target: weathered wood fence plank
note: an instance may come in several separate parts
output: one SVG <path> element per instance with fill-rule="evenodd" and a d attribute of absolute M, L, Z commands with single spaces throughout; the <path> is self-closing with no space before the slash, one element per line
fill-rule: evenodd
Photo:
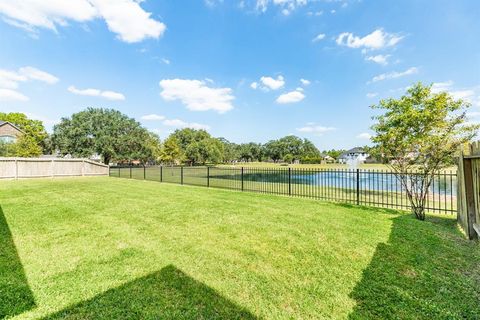
<path fill-rule="evenodd" d="M 43 177 L 55 177 L 78 176 L 94 176 L 109 175 L 109 166 L 86 159 L 65 159 L 19 158 L 0 158 L 0 179 L 38 178 Z"/>
<path fill-rule="evenodd" d="M 477 239 L 480 235 L 480 151 L 480 142 L 471 143 L 466 150 L 462 150 L 460 155 L 458 165 L 458 176 L 457 180 L 458 184 L 457 190 L 458 194 L 457 198 L 458 218 L 458 222 L 467 235 L 469 239 Z"/>

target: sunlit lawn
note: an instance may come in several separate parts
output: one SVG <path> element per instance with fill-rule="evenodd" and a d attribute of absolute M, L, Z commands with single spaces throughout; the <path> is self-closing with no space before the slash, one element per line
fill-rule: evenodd
<path fill-rule="evenodd" d="M 394 211 L 327 203 L 314 200 L 115 178 L 86 178 L 78 179 L 0 181 L 0 317 L 24 319 L 287 319 L 346 319 L 476 319 L 480 313 L 480 250 L 478 244 L 463 239 L 452 217 L 429 216 L 424 223 Z"/>

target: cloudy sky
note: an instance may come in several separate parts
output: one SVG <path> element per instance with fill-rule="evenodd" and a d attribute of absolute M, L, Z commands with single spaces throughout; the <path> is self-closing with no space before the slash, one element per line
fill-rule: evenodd
<path fill-rule="evenodd" d="M 471 119 L 480 122 L 480 0 L 389 1 L 357 0 L 94 0 L 1 0 L 0 8 L 0 112 L 20 111 L 44 121 L 49 130 L 60 118 L 89 107 L 107 107 L 117 109 L 136 119 L 163 137 L 176 128 L 189 127 L 208 129 L 214 136 L 221 136 L 235 142 L 255 141 L 260 142 L 290 134 L 309 138 L 320 148 L 347 148 L 368 143 L 373 112 L 369 107 L 385 97 L 397 97 L 413 82 L 434 83 L 435 91 L 445 90 L 472 103 Z"/>

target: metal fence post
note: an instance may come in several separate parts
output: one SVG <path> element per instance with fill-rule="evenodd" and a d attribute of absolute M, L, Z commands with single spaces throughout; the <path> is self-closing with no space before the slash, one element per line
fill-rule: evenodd
<path fill-rule="evenodd" d="M 121 169 L 122 168 L 118 167 L 118 177 L 121 177 Z"/>
<path fill-rule="evenodd" d="M 160 166 L 160 182 L 163 182 L 163 166 Z"/>
<path fill-rule="evenodd" d="M 129 177 L 131 180 L 132 176 L 132 168 L 130 165 L 129 172 Z"/>
<path fill-rule="evenodd" d="M 207 187 L 211 186 L 210 185 L 210 167 L 207 167 Z"/>
<path fill-rule="evenodd" d="M 358 169 L 356 169 L 356 204 L 359 205 L 360 203 L 360 170 Z"/>
<path fill-rule="evenodd" d="M 291 169 L 289 166 L 288 171 L 288 194 L 291 195 Z"/>
<path fill-rule="evenodd" d="M 181 184 L 183 185 L 184 176 L 183 175 L 183 166 L 181 166 Z"/>
<path fill-rule="evenodd" d="M 144 180 L 146 180 L 146 167 L 144 164 Z"/>
<path fill-rule="evenodd" d="M 241 167 L 241 190 L 244 191 L 244 169 L 245 168 Z"/>

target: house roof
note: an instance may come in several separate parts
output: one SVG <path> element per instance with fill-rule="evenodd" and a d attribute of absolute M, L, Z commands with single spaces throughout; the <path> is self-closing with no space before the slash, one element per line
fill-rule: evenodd
<path fill-rule="evenodd" d="M 0 126 L 2 126 L 6 124 L 9 124 L 10 125 L 20 132 L 24 133 L 24 131 L 14 124 L 10 122 L 6 121 L 1 121 L 0 119 Z"/>
<path fill-rule="evenodd" d="M 351 149 L 347 151 L 345 152 L 347 153 L 363 153 L 366 151 L 362 148 L 360 147 L 356 147 Z"/>
<path fill-rule="evenodd" d="M 344 158 L 345 157 L 349 154 L 354 153 L 365 153 L 365 150 L 363 148 L 359 147 L 355 147 L 345 152 L 340 155 L 340 158 Z"/>

